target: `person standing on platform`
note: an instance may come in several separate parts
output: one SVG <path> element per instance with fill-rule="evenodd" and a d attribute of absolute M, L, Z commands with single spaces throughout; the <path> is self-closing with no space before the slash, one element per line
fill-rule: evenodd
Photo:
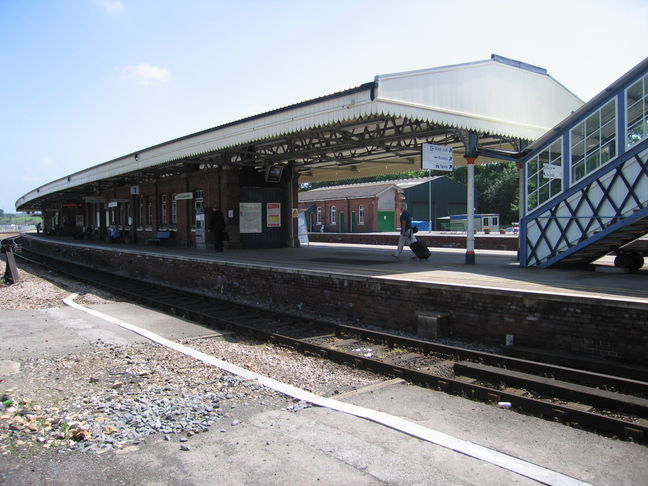
<path fill-rule="evenodd" d="M 410 244 L 412 240 L 412 214 L 406 209 L 408 208 L 407 203 L 403 202 L 401 204 L 400 227 L 400 232 L 397 252 L 391 255 L 398 259 L 403 250 L 404 244 Z"/>
<path fill-rule="evenodd" d="M 224 246 L 223 242 L 228 239 L 225 231 L 226 227 L 224 216 L 221 210 L 217 209 L 213 211 L 212 216 L 211 225 L 210 229 L 214 234 L 214 243 L 216 252 L 221 252 L 224 250 Z"/>

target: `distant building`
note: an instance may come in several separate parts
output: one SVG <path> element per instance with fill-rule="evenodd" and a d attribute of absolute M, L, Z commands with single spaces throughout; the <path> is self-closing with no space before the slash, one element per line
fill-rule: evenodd
<path fill-rule="evenodd" d="M 430 217 L 434 228 L 436 219 L 454 213 L 465 212 L 466 189 L 464 185 L 455 182 L 444 176 L 334 186 L 299 192 L 299 209 L 306 212 L 308 226 L 310 231 L 344 232 L 392 232 L 397 230 L 400 216 L 400 202 L 406 200 L 415 221 L 426 222 L 418 225 L 420 229 L 425 229 Z M 433 198 L 430 206 L 430 191 Z"/>

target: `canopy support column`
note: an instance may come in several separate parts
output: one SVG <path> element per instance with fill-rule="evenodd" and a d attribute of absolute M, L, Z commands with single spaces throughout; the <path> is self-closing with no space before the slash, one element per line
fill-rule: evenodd
<path fill-rule="evenodd" d="M 468 133 L 468 138 L 466 146 L 466 151 L 464 157 L 467 163 L 467 236 L 465 262 L 468 265 L 475 264 L 475 226 L 474 222 L 475 204 L 475 163 L 477 156 L 478 134 L 472 131 Z"/>
<path fill-rule="evenodd" d="M 518 221 L 521 222 L 524 216 L 525 206 L 526 203 L 525 178 L 524 164 L 519 161 L 517 162 L 519 181 L 519 216 Z M 518 262 L 521 254 L 521 240 L 519 236 L 519 229 L 518 231 L 518 246 L 517 257 Z"/>

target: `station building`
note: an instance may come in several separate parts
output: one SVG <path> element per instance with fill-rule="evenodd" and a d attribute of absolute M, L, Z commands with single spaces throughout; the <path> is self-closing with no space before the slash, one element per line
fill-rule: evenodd
<path fill-rule="evenodd" d="M 430 219 L 434 230 L 436 219 L 460 211 L 465 211 L 466 187 L 444 176 L 436 176 L 427 178 L 420 178 L 331 186 L 299 192 L 299 210 L 306 212 L 309 231 L 326 231 L 351 233 L 364 232 L 393 232 L 398 230 L 401 210 L 400 203 L 404 201 L 408 204 L 408 209 L 421 230 L 428 230 Z"/>

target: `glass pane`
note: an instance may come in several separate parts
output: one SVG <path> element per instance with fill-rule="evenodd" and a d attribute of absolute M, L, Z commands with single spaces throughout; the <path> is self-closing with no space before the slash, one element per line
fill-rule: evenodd
<path fill-rule="evenodd" d="M 599 112 L 596 112 L 588 117 L 586 121 L 586 135 L 590 135 L 594 132 L 599 129 L 600 125 L 600 119 Z"/>
<path fill-rule="evenodd" d="M 562 140 L 559 139 L 559 140 L 552 144 L 550 148 L 551 155 L 551 159 L 555 159 L 558 155 L 562 154 Z"/>
<path fill-rule="evenodd" d="M 614 147 L 612 146 L 612 142 L 611 142 L 601 148 L 600 155 L 600 164 L 604 164 L 613 157 L 614 157 Z"/>
<path fill-rule="evenodd" d="M 627 142 L 629 147 L 641 141 L 644 135 L 642 127 L 643 123 L 640 122 L 628 129 Z"/>
<path fill-rule="evenodd" d="M 527 184 L 527 193 L 530 193 L 529 194 L 533 192 L 537 189 L 538 185 L 537 180 L 537 174 L 534 174 L 528 179 Z"/>
<path fill-rule="evenodd" d="M 643 117 L 643 108 L 641 103 L 637 103 L 631 107 L 628 111 L 627 117 L 628 121 L 628 125 L 631 125 L 635 123 Z"/>
<path fill-rule="evenodd" d="M 573 181 L 577 181 L 581 179 L 585 176 L 585 166 L 583 162 L 582 162 L 575 166 L 574 165 L 573 174 Z"/>
<path fill-rule="evenodd" d="M 616 132 L 615 127 L 615 123 L 612 121 L 602 127 L 601 132 L 601 144 L 604 144 L 609 141 L 615 138 L 615 134 Z"/>
<path fill-rule="evenodd" d="M 643 81 L 639 80 L 630 87 L 627 92 L 627 106 L 630 106 L 637 101 L 643 97 L 642 88 L 642 82 Z"/>
<path fill-rule="evenodd" d="M 538 160 L 536 156 L 535 158 L 531 160 L 528 166 L 528 173 L 530 176 L 535 174 L 538 170 Z"/>
<path fill-rule="evenodd" d="M 548 150 L 542 151 L 539 155 L 538 159 L 540 163 L 540 169 L 542 166 L 542 164 L 547 163 L 550 161 L 550 155 Z"/>
<path fill-rule="evenodd" d="M 560 193 L 562 189 L 562 179 L 553 179 L 550 184 L 550 192 L 552 197 L 555 195 Z"/>
<path fill-rule="evenodd" d="M 541 187 L 539 191 L 538 202 L 541 204 L 548 200 L 550 196 L 549 189 L 549 184 L 545 184 L 545 185 Z"/>
<path fill-rule="evenodd" d="M 571 134 L 571 145 L 574 146 L 584 138 L 584 122 L 583 122 L 572 129 Z"/>
<path fill-rule="evenodd" d="M 603 107 L 601 111 L 601 124 L 604 124 L 613 119 L 614 119 L 615 111 L 615 102 L 616 101 L 612 100 Z"/>
<path fill-rule="evenodd" d="M 600 144 L 600 140 L 599 138 L 600 134 L 599 131 L 597 131 L 587 137 L 586 144 L 586 153 L 589 154 L 597 149 Z"/>
<path fill-rule="evenodd" d="M 600 157 L 598 152 L 591 155 L 589 155 L 586 159 L 586 173 L 588 174 L 595 170 L 599 167 L 600 163 Z"/>
<path fill-rule="evenodd" d="M 580 143 L 573 147 L 572 150 L 572 158 L 573 162 L 576 158 L 577 159 L 576 161 L 583 157 L 585 152 L 585 146 L 584 142 L 580 142 Z"/>
<path fill-rule="evenodd" d="M 528 210 L 531 210 L 538 206 L 537 199 L 537 193 L 532 193 L 534 194 L 529 194 L 528 198 L 527 205 Z"/>

